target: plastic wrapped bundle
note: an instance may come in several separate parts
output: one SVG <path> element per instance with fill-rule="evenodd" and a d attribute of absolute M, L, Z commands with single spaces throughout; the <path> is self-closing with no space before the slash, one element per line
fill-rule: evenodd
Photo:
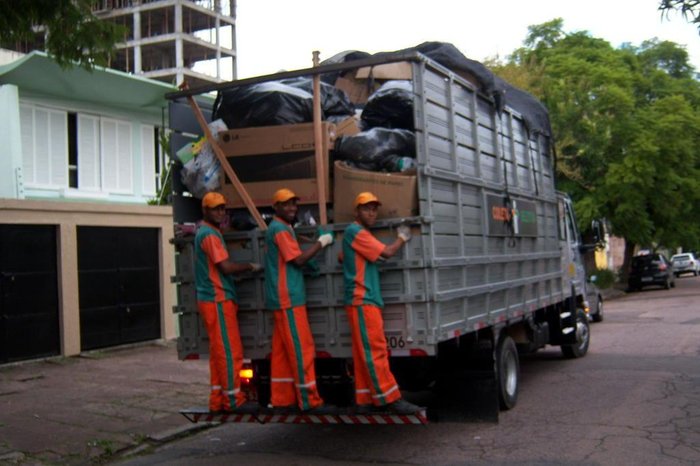
<path fill-rule="evenodd" d="M 333 86 L 321 81 L 320 85 L 321 99 L 321 107 L 323 114 L 323 119 L 334 122 L 339 122 L 353 115 L 355 110 L 347 95 L 341 90 Z M 305 91 L 313 96 L 313 80 L 309 78 L 301 77 L 279 81 L 282 83 Z"/>
<path fill-rule="evenodd" d="M 276 81 L 244 86 L 220 92 L 214 105 L 213 118 L 221 118 L 229 128 L 237 128 L 301 123 L 312 121 L 313 117 L 313 95 L 301 89 Z"/>
<path fill-rule="evenodd" d="M 181 180 L 191 194 L 201 199 L 207 192 L 217 190 L 221 187 L 220 182 L 221 165 L 212 148 L 209 142 L 205 141 L 195 156 L 183 165 L 181 172 Z M 207 125 L 212 133 L 215 138 L 219 132 L 227 129 L 222 120 L 216 120 Z"/>
<path fill-rule="evenodd" d="M 335 155 L 336 159 L 345 161 L 350 165 L 361 169 L 373 171 L 400 172 L 415 166 L 416 149 L 415 144 L 415 136 L 413 132 L 402 129 L 374 128 L 351 136 L 345 136 L 338 139 L 335 146 Z"/>
<path fill-rule="evenodd" d="M 404 129 L 414 131 L 413 99 L 414 97 L 412 83 L 409 81 L 403 81 L 395 80 L 393 81 L 388 81 L 370 96 L 362 112 L 361 117 L 364 129 L 368 129 L 378 127 Z"/>

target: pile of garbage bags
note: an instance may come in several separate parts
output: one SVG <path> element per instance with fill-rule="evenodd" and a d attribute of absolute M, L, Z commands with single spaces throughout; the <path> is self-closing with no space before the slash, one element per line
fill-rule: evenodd
<path fill-rule="evenodd" d="M 371 95 L 361 112 L 361 131 L 358 135 L 340 137 L 336 142 L 333 155 L 335 160 L 343 160 L 354 167 L 372 171 L 398 172 L 411 168 L 415 165 L 415 142 L 412 104 L 413 100 L 412 84 L 408 81 L 388 81 Z M 309 78 L 293 78 L 243 86 L 219 92 L 213 108 L 213 118 L 222 120 L 228 128 L 238 128 L 303 123 L 313 121 L 313 80 Z M 337 123 L 353 116 L 358 111 L 345 93 L 321 79 L 321 99 L 322 119 Z"/>

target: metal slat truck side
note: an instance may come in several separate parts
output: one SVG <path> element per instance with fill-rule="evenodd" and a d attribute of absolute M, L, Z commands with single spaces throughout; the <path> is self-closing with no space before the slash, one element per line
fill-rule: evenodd
<path fill-rule="evenodd" d="M 235 86 L 292 76 L 334 72 L 398 62 L 410 70 L 416 146 L 416 196 L 418 212 L 409 218 L 382 218 L 373 233 L 388 244 L 395 236 L 394 227 L 407 219 L 412 226 L 413 238 L 399 254 L 381 265 L 381 287 L 386 305 L 383 314 L 392 368 L 403 391 L 416 393 L 429 406 L 433 420 L 496 419 L 498 410 L 514 407 L 518 388 L 518 352 L 533 351 L 548 344 L 561 345 L 569 357 L 583 356 L 587 350 L 588 335 L 583 286 L 579 253 L 580 240 L 575 226 L 566 223 L 572 205 L 565 196 L 555 191 L 552 141 L 546 132 L 533 130 L 522 113 L 483 94 L 472 81 L 417 53 L 404 53 L 230 83 Z M 305 274 L 309 319 L 316 345 L 318 378 L 322 396 L 340 407 L 352 405 L 351 339 L 343 304 L 343 274 L 338 258 L 345 222 L 327 225 L 336 235 L 336 242 L 317 256 L 317 267 Z M 264 310 L 263 274 L 248 274 L 236 280 L 239 299 L 239 322 L 246 358 L 250 359 L 255 375 L 250 383 L 262 405 L 267 405 L 272 324 L 270 313 Z M 178 352 L 183 359 L 207 355 L 208 341 L 197 314 L 195 297 L 192 235 L 175 238 L 179 324 Z M 224 234 L 233 261 L 263 263 L 264 232 L 254 230 Z M 196 209 L 174 208 L 176 225 L 196 221 Z M 191 204 L 193 199 L 176 190 L 173 201 Z M 169 95 L 175 106 L 191 91 Z M 350 203 L 356 193 L 347 193 L 347 200 L 336 194 L 334 200 Z M 314 234 L 312 227 L 299 227 L 299 234 Z M 174 130 L 185 124 L 170 122 Z"/>

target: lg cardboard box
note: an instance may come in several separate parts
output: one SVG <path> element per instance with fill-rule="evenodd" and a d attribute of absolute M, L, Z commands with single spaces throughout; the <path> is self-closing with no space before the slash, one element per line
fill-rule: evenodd
<path fill-rule="evenodd" d="M 359 192 L 369 191 L 375 194 L 380 200 L 382 204 L 379 209 L 379 219 L 416 216 L 418 214 L 417 185 L 416 175 L 410 175 L 395 173 L 386 173 L 361 170 L 349 167 L 342 162 L 336 161 L 334 167 L 334 221 L 339 223 L 350 222 L 354 220 L 354 209 L 352 203 Z"/>
<path fill-rule="evenodd" d="M 313 125 L 312 123 L 236 129 L 219 133 L 219 142 L 230 165 L 257 207 L 270 206 L 272 196 L 276 190 L 284 187 L 292 190 L 300 197 L 300 204 L 313 204 L 319 201 Z M 322 122 L 322 157 L 325 162 L 323 176 L 328 202 L 332 197 L 329 180 L 329 150 L 332 140 L 335 136 L 335 126 L 327 122 Z M 222 174 L 222 192 L 228 200 L 227 207 L 234 208 L 245 207 L 243 201 L 225 175 Z"/>
<path fill-rule="evenodd" d="M 314 135 L 313 122 L 296 124 L 245 128 L 240 128 L 223 131 L 218 134 L 218 141 L 221 148 L 227 157 L 235 156 L 256 155 L 291 152 L 308 151 L 314 151 Z M 335 138 L 335 126 L 328 122 L 322 122 L 322 132 L 324 140 L 328 142 Z"/>

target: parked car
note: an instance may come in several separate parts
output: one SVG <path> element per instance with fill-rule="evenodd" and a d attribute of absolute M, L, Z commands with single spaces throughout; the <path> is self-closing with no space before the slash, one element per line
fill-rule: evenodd
<path fill-rule="evenodd" d="M 657 285 L 669 289 L 675 286 L 675 278 L 673 264 L 663 254 L 657 253 L 649 253 L 651 254 L 637 256 L 633 257 L 628 279 L 628 287 L 630 291 L 639 290 L 646 286 L 653 285 Z"/>
<path fill-rule="evenodd" d="M 687 273 L 691 273 L 696 277 L 700 271 L 700 264 L 696 258 L 693 253 L 680 253 L 682 254 L 677 254 L 671 257 L 671 261 L 673 265 L 674 271 L 675 276 L 678 277 L 682 274 Z"/>
<path fill-rule="evenodd" d="M 589 318 L 594 322 L 600 322 L 604 320 L 603 307 L 603 299 L 600 290 L 595 283 L 596 281 L 596 276 L 592 275 L 586 284 L 586 298 L 588 302 L 589 310 Z"/>

